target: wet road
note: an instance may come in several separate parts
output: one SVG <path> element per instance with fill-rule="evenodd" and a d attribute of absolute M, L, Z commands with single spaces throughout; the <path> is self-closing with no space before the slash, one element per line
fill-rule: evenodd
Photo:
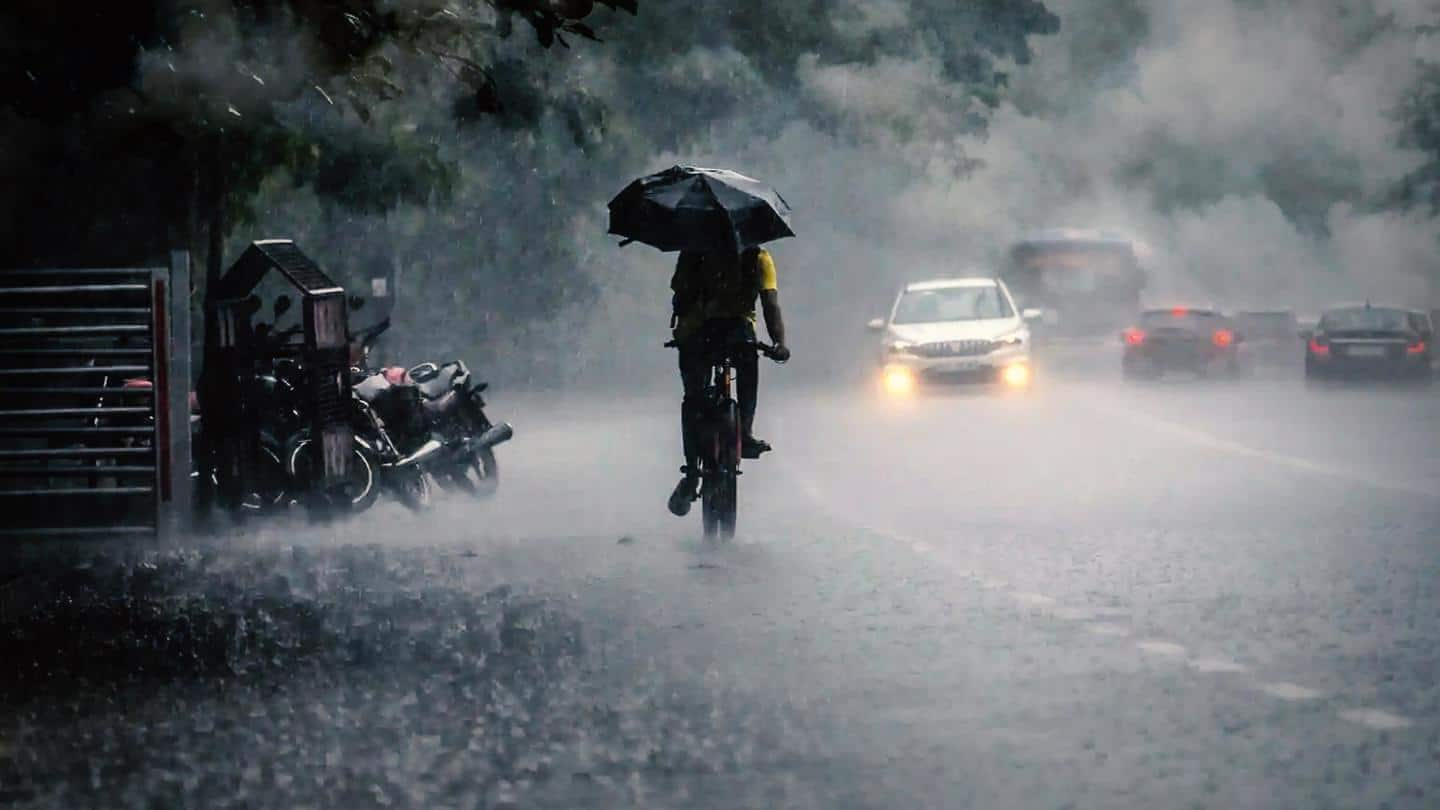
<path fill-rule="evenodd" d="M 590 418 L 604 429 L 580 439 L 571 425 L 532 428 L 511 467 L 513 487 L 536 490 L 495 506 L 494 525 L 553 545 L 554 567 L 536 581 L 573 595 L 597 632 L 611 676 L 704 685 L 733 702 L 797 718 L 799 731 L 774 743 L 774 764 L 730 777 L 677 776 L 715 807 L 783 800 L 790 804 L 892 806 L 1157 807 L 1434 806 L 1440 795 L 1440 397 L 1424 392 L 1306 391 L 1290 380 L 1121 386 L 1105 381 L 1049 381 L 1025 399 L 949 393 L 902 402 L 829 394 L 778 394 L 761 419 L 780 451 L 749 468 L 742 482 L 742 537 L 729 547 L 707 548 L 694 537 L 699 520 L 679 523 L 659 511 L 673 476 L 666 457 L 634 453 L 672 420 L 663 402 Z M 513 577 L 534 576 L 532 547 L 512 549 Z M 565 790 L 559 804 L 597 797 Z M 547 499 L 544 517 L 521 505 Z"/>
<path fill-rule="evenodd" d="M 164 683 L 76 719 L 0 728 L 0 763 L 36 770 L 16 753 L 32 740 L 53 740 L 60 773 L 87 774 L 96 794 L 124 803 L 275 804 L 464 807 L 1434 807 L 1440 795 L 1440 392 L 1306 391 L 1291 379 L 1123 386 L 1106 380 L 1045 380 L 1028 398 L 952 392 L 894 403 L 860 392 L 771 391 L 760 420 L 779 451 L 749 466 L 742 481 L 741 537 L 719 547 L 700 541 L 698 516 L 675 520 L 662 507 L 679 463 L 673 399 L 497 402 L 520 436 L 502 455 L 505 483 L 493 503 L 445 499 L 423 520 L 389 505 L 338 531 L 276 526 L 229 542 L 223 576 L 240 569 L 262 584 L 276 566 L 304 593 L 309 612 L 342 619 L 324 644 L 389 649 L 375 665 L 346 652 L 308 671 L 282 653 L 258 685 Z M 517 655 L 503 628 L 490 646 L 464 641 L 508 592 L 534 597 L 559 620 L 515 610 L 522 633 L 562 652 Z M 388 578 L 397 564 L 406 577 L 398 602 L 355 574 L 357 553 Z M 15 795 L 45 807 L 74 805 L 44 781 Z M 575 655 L 546 637 L 583 638 Z M 140 761 L 120 769 L 127 744 Z"/>

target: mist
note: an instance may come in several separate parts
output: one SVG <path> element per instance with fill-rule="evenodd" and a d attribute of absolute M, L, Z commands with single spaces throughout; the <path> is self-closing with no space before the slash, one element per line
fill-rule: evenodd
<path fill-rule="evenodd" d="M 64 8 L 23 1 L 0 34 L 0 100 L 0 236 L 16 255 L 0 286 L 0 349 L 13 401 L 0 412 L 0 537 L 0 749 L 0 799 L 20 806 L 675 807 L 1374 807 L 1431 809 L 1439 792 L 1440 350 L 1419 312 L 1359 311 L 1353 329 L 1308 322 L 1340 301 L 1440 308 L 1440 2 L 1388 0 L 706 0 L 354 0 L 154 2 L 148 15 L 114 4 L 88 20 L 105 50 L 76 48 Z M 772 241 L 792 360 L 762 364 L 756 438 L 737 431 L 727 365 L 702 396 L 701 454 L 684 458 L 669 284 L 677 256 L 608 234 L 607 201 L 635 178 L 679 164 L 736 169 L 773 185 L 792 206 L 795 237 Z M 387 293 L 350 312 L 352 330 L 389 313 L 393 326 L 348 378 L 292 343 L 282 364 L 200 349 L 207 279 L 260 238 L 291 238 L 352 294 Z M 1074 307 L 1123 308 L 1133 328 L 1066 335 L 988 282 L 926 285 L 920 293 L 991 294 L 996 307 L 868 325 L 909 282 L 996 273 L 1026 233 L 1063 226 L 1127 234 L 1148 277 L 1142 295 L 1076 295 Z M 194 441 L 161 443 L 161 419 L 183 434 L 183 371 L 161 374 L 153 271 L 81 268 L 140 265 L 179 245 L 193 249 L 192 342 L 230 378 L 207 377 L 188 415 Z M 302 463 L 321 401 L 352 475 L 324 493 Z M 1293 309 L 1251 334 L 1210 310 Z M 244 431 L 212 415 L 208 390 L 244 406 Z M 455 358 L 475 370 L 404 374 L 394 367 Z"/>
<path fill-rule="evenodd" d="M 462 352 L 484 357 L 506 379 L 544 387 L 581 382 L 664 385 L 670 359 L 657 348 L 665 333 L 672 258 L 639 245 L 620 250 L 605 232 L 605 201 L 631 177 L 679 162 L 738 168 L 773 183 L 795 205 L 798 238 L 773 245 L 803 377 L 844 375 L 865 340 L 859 325 L 884 310 L 899 283 L 996 264 L 1009 243 L 1028 230 L 1061 226 L 1110 228 L 1131 234 L 1149 250 L 1147 301 L 1237 307 L 1291 307 L 1310 315 L 1332 301 L 1370 299 L 1420 307 L 1434 305 L 1439 270 L 1432 213 L 1389 205 L 1394 188 L 1426 159 L 1404 143 L 1400 105 L 1425 65 L 1436 60 L 1436 5 L 1416 2 L 1213 3 L 1070 0 L 1050 4 L 1059 30 L 1040 24 L 1016 52 L 978 48 L 1004 76 L 984 100 L 944 68 L 965 47 L 925 39 L 915 26 L 929 3 L 834 3 L 827 20 L 779 15 L 763 19 L 803 42 L 832 36 L 827 54 L 757 49 L 731 24 L 706 25 L 659 8 L 637 28 L 606 22 L 616 38 L 602 47 L 574 50 L 518 83 L 565 100 L 555 111 L 532 110 L 534 128 L 507 130 L 505 116 L 468 131 L 434 136 L 461 167 L 461 201 L 443 215 L 406 205 L 385 216 L 316 218 L 283 187 L 283 204 L 262 199 L 256 233 L 294 233 L 343 274 L 357 271 L 359 257 L 387 256 L 401 282 L 394 348 L 401 354 Z M 484 301 L 447 299 L 441 268 L 498 280 Z M 635 52 L 653 40 L 671 42 L 661 60 Z M 439 242 L 420 251 L 396 245 Z M 537 267 L 533 286 L 520 267 Z"/>

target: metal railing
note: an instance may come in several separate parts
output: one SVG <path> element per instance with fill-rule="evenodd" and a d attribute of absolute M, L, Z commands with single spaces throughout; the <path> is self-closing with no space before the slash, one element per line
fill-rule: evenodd
<path fill-rule="evenodd" d="M 189 257 L 177 251 L 168 267 L 27 269 L 0 270 L 0 486 L 0 537 L 102 536 L 107 535 L 166 537 L 188 525 L 191 505 Z"/>

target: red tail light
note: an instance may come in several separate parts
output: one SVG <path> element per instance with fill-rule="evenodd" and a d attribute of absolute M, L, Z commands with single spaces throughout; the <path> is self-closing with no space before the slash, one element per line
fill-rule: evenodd
<path fill-rule="evenodd" d="M 1406 350 L 1408 355 L 1416 355 L 1423 354 L 1426 350 L 1426 343 L 1422 340 L 1418 340 L 1415 342 L 1408 345 Z"/>
<path fill-rule="evenodd" d="M 1222 348 L 1232 345 L 1234 341 L 1234 336 L 1231 331 L 1224 329 L 1219 329 L 1214 332 L 1212 339 L 1215 346 Z"/>
<path fill-rule="evenodd" d="M 1122 339 L 1125 344 L 1131 346 L 1139 346 L 1144 342 L 1145 334 L 1142 330 L 1134 328 L 1125 330 L 1122 334 Z"/>
<path fill-rule="evenodd" d="M 1323 343 L 1317 338 L 1311 338 L 1308 344 L 1308 349 L 1310 353 L 1317 356 L 1326 357 L 1330 356 L 1330 348 L 1328 343 Z"/>

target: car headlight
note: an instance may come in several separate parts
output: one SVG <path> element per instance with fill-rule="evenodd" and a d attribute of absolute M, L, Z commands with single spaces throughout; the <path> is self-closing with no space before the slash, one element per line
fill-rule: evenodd
<path fill-rule="evenodd" d="M 1016 362 L 1005 367 L 1002 373 L 1002 380 L 1007 385 L 1016 388 L 1025 388 L 1030 384 L 1031 378 L 1031 372 L 1028 366 L 1023 363 Z"/>
<path fill-rule="evenodd" d="M 886 344 L 886 349 L 889 354 L 902 354 L 906 353 L 915 345 L 912 341 L 896 340 Z"/>
<path fill-rule="evenodd" d="M 904 397 L 912 394 L 916 390 L 918 381 L 914 371 L 902 365 L 889 365 L 882 370 L 881 379 L 882 388 L 888 395 L 896 397 Z"/>
<path fill-rule="evenodd" d="M 1021 330 L 1000 336 L 993 341 L 996 347 L 1003 348 L 1022 346 L 1028 339 L 1029 335 L 1027 331 Z"/>

